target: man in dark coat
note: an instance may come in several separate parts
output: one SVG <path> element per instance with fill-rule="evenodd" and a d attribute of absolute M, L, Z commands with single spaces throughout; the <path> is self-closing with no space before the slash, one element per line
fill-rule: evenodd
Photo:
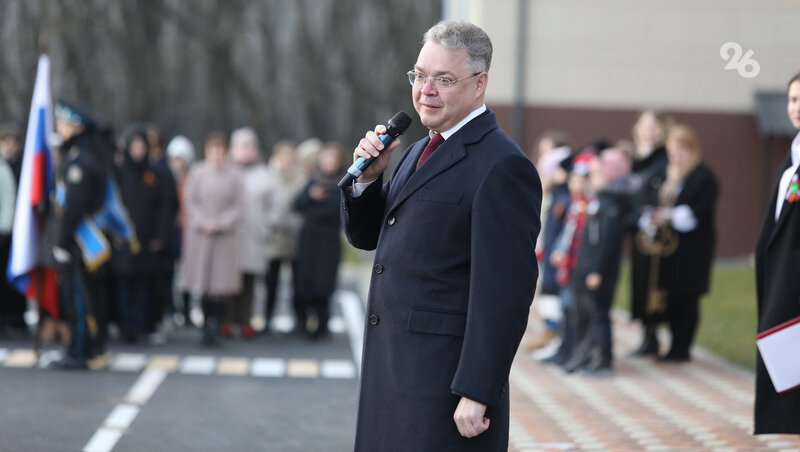
<path fill-rule="evenodd" d="M 756 271 L 758 306 L 758 333 L 763 332 L 783 323 L 800 316 L 800 280 L 797 269 L 800 264 L 800 192 L 797 181 L 800 177 L 800 133 L 793 141 L 790 152 L 777 174 L 776 183 L 761 231 L 756 250 Z M 782 394 L 777 394 L 759 353 L 757 360 L 755 408 L 755 434 L 781 433 L 786 434 L 800 434 L 800 390 L 796 389 Z M 800 72 L 790 81 L 787 111 L 795 128 L 800 129 Z"/>
<path fill-rule="evenodd" d="M 507 451 L 509 422 L 508 378 L 511 364 L 525 329 L 538 274 L 535 246 L 539 231 L 542 189 L 536 170 L 518 146 L 498 127 L 494 113 L 485 108 L 484 99 L 492 48 L 488 35 L 475 25 L 461 21 L 445 21 L 434 26 L 425 34 L 424 45 L 409 76 L 414 106 L 431 135 L 408 148 L 401 158 L 390 181 L 384 185 L 382 176 L 397 140 L 385 149 L 377 135 L 387 130 L 381 125 L 359 142 L 353 157 L 377 158 L 353 186 L 343 189 L 342 217 L 348 239 L 356 248 L 377 249 L 367 310 L 355 450 Z"/>
<path fill-rule="evenodd" d="M 55 108 L 56 129 L 63 139 L 60 162 L 56 172 L 56 180 L 60 209 L 60 227 L 53 253 L 55 259 L 58 264 L 60 309 L 71 330 L 70 341 L 65 358 L 52 364 L 56 368 L 86 368 L 86 360 L 90 358 L 98 330 L 94 315 L 93 291 L 88 286 L 89 282 L 81 251 L 75 239 L 77 227 L 85 217 L 97 211 L 102 205 L 105 192 L 106 176 L 104 169 L 97 159 L 97 140 L 94 134 L 94 122 L 85 112 L 71 105 L 61 102 Z"/>

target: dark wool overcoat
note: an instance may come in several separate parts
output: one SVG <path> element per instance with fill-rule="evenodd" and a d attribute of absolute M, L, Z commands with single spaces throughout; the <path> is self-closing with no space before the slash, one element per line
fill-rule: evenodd
<path fill-rule="evenodd" d="M 758 332 L 760 333 L 796 317 L 800 316 L 800 239 L 800 202 L 786 202 L 783 195 L 778 199 L 778 186 L 776 182 L 762 228 L 756 251 L 756 271 L 758 306 Z M 800 434 L 800 388 L 780 395 L 776 392 L 759 354 L 757 358 L 755 412 L 755 434 L 775 433 Z M 777 176 L 777 182 L 785 170 L 792 166 L 788 156 Z M 783 202 L 780 217 L 775 221 L 776 202 Z"/>
<path fill-rule="evenodd" d="M 709 292 L 710 272 L 714 255 L 716 237 L 715 226 L 715 213 L 719 190 L 715 175 L 705 164 L 701 163 L 689 173 L 675 202 L 675 206 L 685 205 L 690 208 L 697 222 L 697 226 L 689 232 L 677 232 L 678 244 L 673 254 L 660 259 L 659 287 L 668 291 L 701 295 Z"/>
<path fill-rule="evenodd" d="M 356 199 L 343 189 L 342 218 L 348 239 L 355 247 L 376 251 L 367 309 L 355 449 L 365 451 L 507 451 L 509 420 L 508 378 L 511 364 L 525 329 L 538 274 L 535 246 L 540 229 L 541 185 L 536 169 L 512 140 L 498 127 L 494 113 L 487 110 L 448 138 L 416 172 L 415 165 L 429 139 L 425 138 L 408 148 L 399 162 L 390 181 L 384 185 L 381 178 Z M 452 416 L 462 395 L 488 405 L 489 430 L 472 439 L 461 438 Z"/>

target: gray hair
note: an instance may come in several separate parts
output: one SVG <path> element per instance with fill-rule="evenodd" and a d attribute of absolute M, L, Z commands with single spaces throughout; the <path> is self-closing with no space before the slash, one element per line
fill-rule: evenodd
<path fill-rule="evenodd" d="M 446 20 L 439 22 L 433 26 L 424 34 L 423 45 L 429 43 L 436 43 L 448 49 L 463 48 L 468 52 L 467 66 L 474 72 L 489 72 L 493 48 L 490 38 L 481 28 L 469 22 L 461 20 Z"/>
<path fill-rule="evenodd" d="M 252 144 L 257 148 L 259 147 L 259 142 L 258 137 L 256 133 L 252 128 L 248 127 L 244 127 L 234 130 L 232 134 L 231 133 L 230 147 L 235 147 L 239 145 L 247 143 Z"/>

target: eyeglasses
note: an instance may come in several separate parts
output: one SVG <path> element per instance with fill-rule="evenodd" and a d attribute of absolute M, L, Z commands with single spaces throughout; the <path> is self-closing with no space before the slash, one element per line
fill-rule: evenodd
<path fill-rule="evenodd" d="M 474 77 L 482 73 L 481 72 L 477 72 L 463 78 L 452 80 L 442 77 L 426 76 L 414 71 L 410 71 L 407 73 L 409 81 L 412 86 L 423 87 L 429 78 L 433 86 L 438 92 L 444 92 L 452 89 L 453 85 L 459 81 Z"/>

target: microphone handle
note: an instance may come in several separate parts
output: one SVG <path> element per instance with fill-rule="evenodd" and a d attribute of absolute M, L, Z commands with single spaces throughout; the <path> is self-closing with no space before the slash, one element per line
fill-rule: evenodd
<path fill-rule="evenodd" d="M 348 169 L 346 174 L 338 184 L 339 188 L 343 188 L 359 177 L 368 166 L 373 162 L 375 158 L 369 158 L 359 157 Z M 385 148 L 389 146 L 393 142 L 396 137 L 386 133 L 378 136 L 379 140 L 384 144 Z"/>

